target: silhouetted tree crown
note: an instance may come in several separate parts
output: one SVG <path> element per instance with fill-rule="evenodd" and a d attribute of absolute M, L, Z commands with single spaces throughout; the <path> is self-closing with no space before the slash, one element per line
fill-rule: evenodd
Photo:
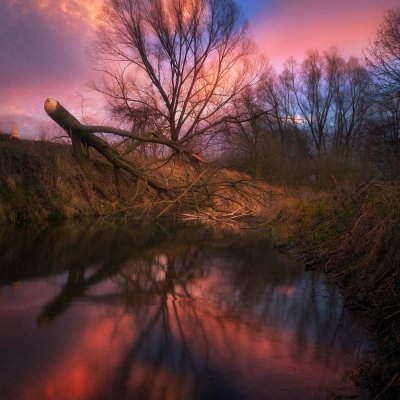
<path fill-rule="evenodd" d="M 400 92 L 400 8 L 389 10 L 385 15 L 384 20 L 379 28 L 375 39 L 370 45 L 367 51 L 367 62 L 371 68 L 380 86 L 387 92 L 397 93 L 398 97 Z"/>
<path fill-rule="evenodd" d="M 233 0 L 106 0 L 102 15 L 102 23 L 95 46 L 97 65 L 105 74 L 105 79 L 95 87 L 104 94 L 114 116 L 124 121 L 130 121 L 133 130 L 144 135 L 161 135 L 169 139 L 187 144 L 198 138 L 216 134 L 221 127 L 239 116 L 232 102 L 256 82 L 259 75 L 256 65 L 252 60 L 255 49 L 247 34 L 247 23 Z"/>

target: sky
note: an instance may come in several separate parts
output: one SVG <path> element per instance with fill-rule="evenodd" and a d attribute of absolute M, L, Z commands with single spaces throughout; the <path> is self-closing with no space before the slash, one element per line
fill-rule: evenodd
<path fill-rule="evenodd" d="M 48 97 L 54 97 L 80 117 L 83 112 L 88 113 L 95 119 L 102 119 L 101 101 L 87 89 L 88 82 L 96 78 L 87 54 L 88 47 L 95 37 L 96 19 L 102 0 L 0 0 L 0 131 L 10 131 L 15 124 L 19 129 L 22 137 L 33 138 L 54 127 L 43 110 L 43 101 Z M 307 49 L 314 48 L 324 50 L 335 44 L 344 57 L 352 55 L 362 57 L 362 51 L 373 38 L 386 10 L 398 6 L 398 0 L 240 0 L 236 1 L 249 20 L 250 32 L 260 52 L 267 56 L 274 67 L 279 70 L 280 65 L 291 56 L 301 60 Z"/>

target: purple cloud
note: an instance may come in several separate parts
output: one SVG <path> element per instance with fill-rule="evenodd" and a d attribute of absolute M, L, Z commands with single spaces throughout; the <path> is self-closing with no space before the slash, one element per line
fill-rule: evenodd
<path fill-rule="evenodd" d="M 91 67 L 85 50 L 93 38 L 94 32 L 87 8 L 80 6 L 76 1 L 51 1 L 39 0 L 35 1 L 5 0 L 0 3 L 0 85 L 1 89 L 0 100 L 0 128 L 8 130 L 14 115 L 16 124 L 21 118 L 21 114 L 25 114 L 24 120 L 32 120 L 32 128 L 34 119 L 41 120 L 45 117 L 42 106 L 43 99 L 51 95 L 60 98 L 70 97 L 77 91 L 85 92 L 85 84 L 91 76 Z"/>

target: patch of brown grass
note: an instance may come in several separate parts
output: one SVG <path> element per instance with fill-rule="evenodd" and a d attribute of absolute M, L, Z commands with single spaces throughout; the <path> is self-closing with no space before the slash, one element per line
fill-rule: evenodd
<path fill-rule="evenodd" d="M 72 157 L 70 147 L 65 145 L 47 142 L 23 141 L 0 141 L 0 223 L 17 223 L 36 220 L 57 219 L 68 217 L 76 217 L 88 215 L 98 215 L 110 209 L 110 205 L 103 201 L 91 188 L 91 184 L 76 165 Z"/>
<path fill-rule="evenodd" d="M 254 181 L 247 174 L 205 165 L 194 165 L 177 157 L 165 161 L 146 159 L 135 160 L 145 173 L 165 183 L 167 191 L 157 190 L 148 186 L 145 179 L 134 179 L 122 170 L 115 171 L 112 166 L 101 157 L 96 157 L 91 152 L 89 160 L 92 176 L 105 187 L 115 201 L 107 201 L 96 190 L 92 180 L 85 175 L 74 160 L 70 146 L 48 142 L 18 141 L 0 141 L 0 223 L 9 222 L 14 223 L 95 215 L 123 215 L 139 220 L 170 216 L 186 219 L 199 219 L 214 223 L 224 221 L 234 221 L 245 218 L 263 215 L 266 205 L 283 191 L 279 188 L 269 185 L 262 181 Z"/>

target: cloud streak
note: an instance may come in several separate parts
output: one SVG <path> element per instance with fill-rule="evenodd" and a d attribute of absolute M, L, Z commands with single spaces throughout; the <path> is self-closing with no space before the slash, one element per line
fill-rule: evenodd
<path fill-rule="evenodd" d="M 0 97 L 0 129 L 10 129 L 14 113 L 17 124 L 23 114 L 30 121 L 44 118 L 42 107 L 43 99 L 51 95 L 59 97 L 70 96 L 77 91 L 84 91 L 85 83 L 91 76 L 91 68 L 85 50 L 93 38 L 95 18 L 100 5 L 92 1 L 80 2 L 73 0 L 38 0 L 34 1 L 18 0 L 6 0 L 0 3 L 0 85 L 2 89 Z"/>
<path fill-rule="evenodd" d="M 345 56 L 353 55 L 362 56 L 362 51 L 368 44 L 369 39 L 373 38 L 386 10 L 398 6 L 398 0 L 344 0 L 271 0 L 266 2 L 263 11 L 253 20 L 252 31 L 260 50 L 270 57 L 271 61 L 275 66 L 279 66 L 284 60 L 291 56 L 301 59 L 308 48 L 326 49 L 333 45 L 338 47 Z"/>

